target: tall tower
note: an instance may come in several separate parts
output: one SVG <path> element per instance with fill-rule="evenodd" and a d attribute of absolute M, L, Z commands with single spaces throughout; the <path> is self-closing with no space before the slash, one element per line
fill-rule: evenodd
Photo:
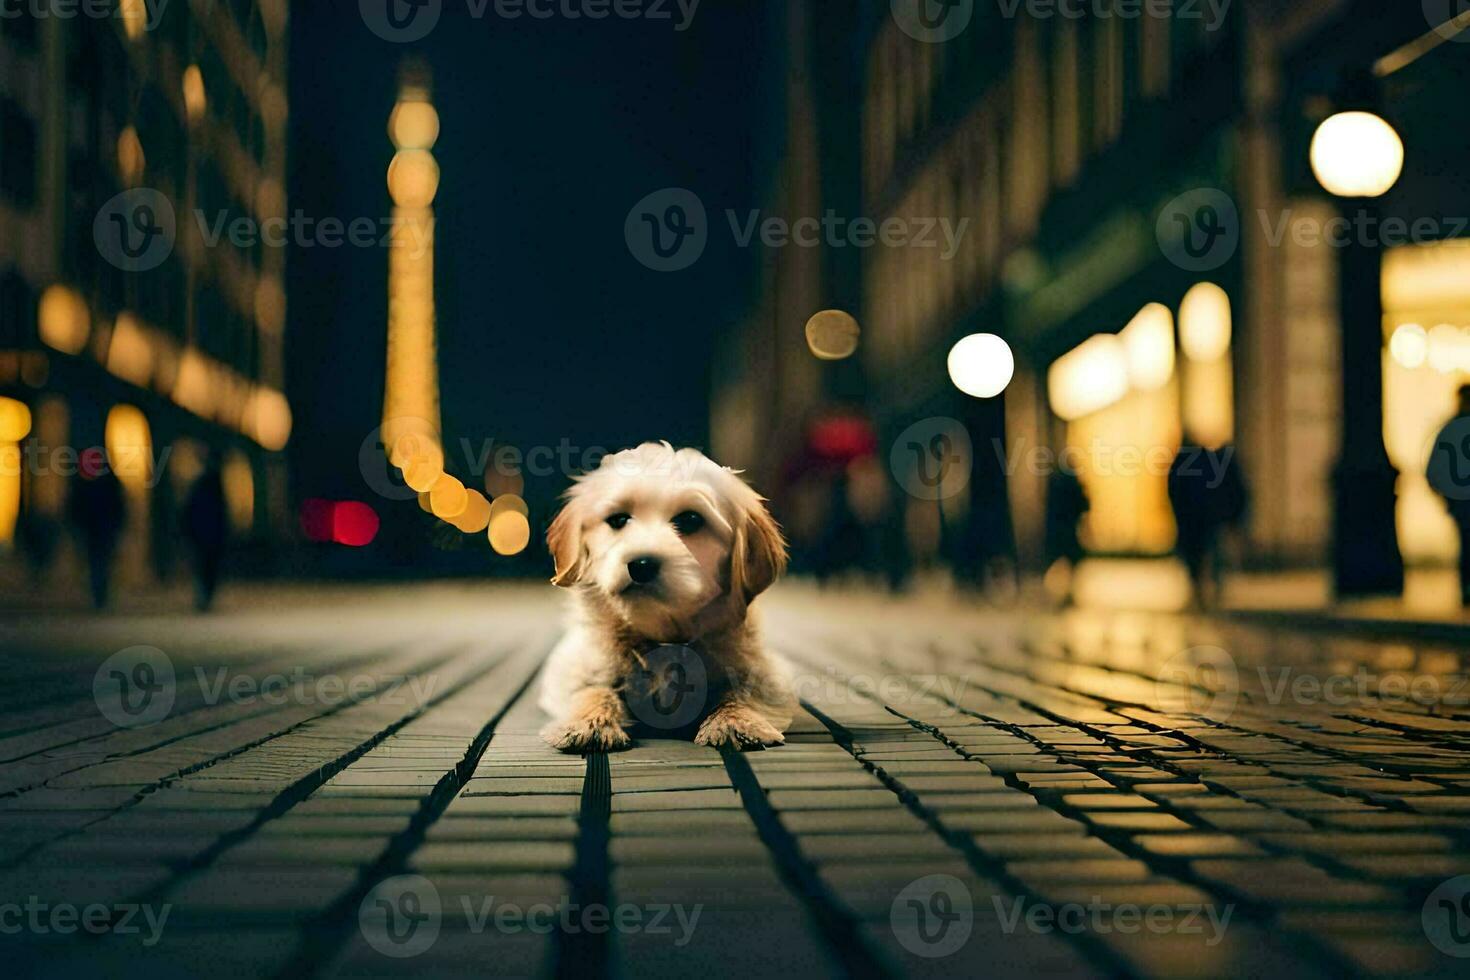
<path fill-rule="evenodd" d="M 439 134 L 439 118 L 431 101 L 430 71 L 423 62 L 410 58 L 401 66 L 399 96 L 387 126 L 396 151 L 386 177 L 393 204 L 392 247 L 389 251 L 387 358 L 382 431 L 383 443 L 393 464 L 402 470 L 405 483 L 422 494 L 431 491 L 444 473 L 438 380 L 434 282 L 434 216 L 432 207 L 441 174 L 431 150 Z"/>

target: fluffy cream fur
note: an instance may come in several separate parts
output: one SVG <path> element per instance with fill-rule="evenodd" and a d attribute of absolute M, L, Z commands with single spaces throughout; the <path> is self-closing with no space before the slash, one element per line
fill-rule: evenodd
<path fill-rule="evenodd" d="M 731 469 L 719 466 L 694 449 L 674 450 L 668 443 L 647 443 L 604 458 L 599 468 L 581 477 L 567 494 L 567 502 L 547 533 L 556 566 L 554 583 L 573 591 L 574 609 L 567 632 L 550 655 L 541 685 L 540 705 L 553 719 L 542 734 L 553 747 L 574 752 L 615 749 L 630 745 L 626 688 L 647 654 L 663 644 L 683 644 L 697 651 L 710 681 L 694 741 L 709 746 L 759 747 L 780 744 L 795 709 L 787 667 L 763 648 L 748 605 L 785 570 L 786 545 L 762 498 Z M 658 578 L 648 584 L 634 583 L 628 564 L 639 557 L 659 561 Z M 698 530 L 688 531 L 689 513 L 698 515 Z"/>

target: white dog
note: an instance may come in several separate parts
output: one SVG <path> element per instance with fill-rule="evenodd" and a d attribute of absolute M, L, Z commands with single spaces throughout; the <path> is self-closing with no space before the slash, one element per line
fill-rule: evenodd
<path fill-rule="evenodd" d="M 555 561 L 554 584 L 574 589 L 576 610 L 568 631 L 550 655 L 541 687 L 540 705 L 553 719 L 541 734 L 553 747 L 572 752 L 617 749 L 631 744 L 625 727 L 647 715 L 628 708 L 639 678 L 671 665 L 649 668 L 649 661 L 675 654 L 698 662 L 677 665 L 681 681 L 697 671 L 701 684 L 685 683 L 684 691 L 699 689 L 696 742 L 708 746 L 760 747 L 782 743 L 795 703 L 786 666 L 763 649 L 747 606 L 785 570 L 786 545 L 762 498 L 730 469 L 719 466 L 695 449 L 674 450 L 668 443 L 647 443 L 604 458 L 597 469 L 577 479 L 546 537 Z M 657 676 L 654 686 L 668 684 L 668 676 Z"/>

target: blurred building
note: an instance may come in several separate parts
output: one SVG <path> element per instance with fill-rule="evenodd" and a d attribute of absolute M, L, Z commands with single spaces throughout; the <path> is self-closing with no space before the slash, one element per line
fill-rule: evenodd
<path fill-rule="evenodd" d="M 0 543 L 46 552 L 62 540 L 66 498 L 81 452 L 104 445 L 129 499 L 130 519 L 120 561 L 128 578 L 169 570 L 173 557 L 177 503 L 212 455 L 221 464 L 238 535 L 265 553 L 286 527 L 285 475 L 279 452 L 291 433 L 283 376 L 286 124 L 286 0 L 227 3 L 122 1 L 104 17 L 87 16 L 88 4 L 62 19 L 44 5 L 14 4 L 0 20 L 0 387 L 14 425 L 0 426 L 13 463 L 0 476 Z"/>
<path fill-rule="evenodd" d="M 803 409 L 786 391 L 820 392 L 836 375 L 806 352 L 798 324 L 823 305 L 848 308 L 864 328 L 855 361 L 868 407 L 885 432 L 934 414 L 960 418 L 973 435 L 976 482 L 939 528 L 960 545 L 950 555 L 1005 547 L 1008 527 L 975 528 L 979 513 L 995 501 L 993 435 L 1003 432 L 1009 507 L 1022 560 L 1041 554 L 1047 475 L 1065 451 L 1093 502 L 1081 534 L 1091 554 L 1165 556 L 1176 539 L 1166 488 L 1168 464 L 1183 439 L 1234 448 L 1252 492 L 1246 561 L 1259 568 L 1335 564 L 1343 592 L 1393 590 L 1402 579 L 1398 560 L 1434 562 L 1453 556 L 1455 536 L 1423 477 L 1429 437 L 1452 411 L 1470 335 L 1470 236 L 1470 183 L 1461 164 L 1470 50 L 1460 22 L 1434 22 L 1425 5 L 1332 0 L 1241 0 L 1215 15 L 1200 5 L 1175 4 L 1173 17 L 1127 14 L 1107 5 L 1017 7 L 1014 16 L 980 3 L 956 32 L 901 22 L 900 4 L 869 2 L 841 43 L 820 28 L 820 5 L 793 3 L 785 33 L 788 111 L 776 185 L 797 213 L 819 215 L 831 204 L 814 167 L 855 144 L 860 191 L 851 213 L 877 220 L 970 219 L 952 259 L 929 247 L 787 249 L 775 254 L 748 329 L 731 346 L 758 390 L 775 374 L 778 397 L 757 409 L 755 431 L 779 437 Z M 1391 122 L 1406 148 L 1403 176 L 1380 198 L 1333 198 L 1308 163 L 1314 132 L 1334 112 L 1369 108 Z M 957 393 L 945 373 L 945 355 L 961 336 L 995 332 L 1010 342 L 1018 365 L 1005 397 L 989 404 Z M 848 131 L 824 75 L 835 63 L 862 115 Z M 738 384 L 721 385 L 715 431 L 733 431 Z M 1371 145 L 1334 161 L 1347 170 L 1368 165 Z M 856 287 L 831 270 L 857 264 Z M 910 552 L 923 528 L 905 520 Z M 844 58 L 822 54 L 845 43 Z"/>

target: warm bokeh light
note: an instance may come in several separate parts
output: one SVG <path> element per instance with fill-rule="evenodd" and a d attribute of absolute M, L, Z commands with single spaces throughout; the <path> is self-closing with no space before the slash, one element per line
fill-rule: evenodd
<path fill-rule="evenodd" d="M 1466 346 L 1459 330 L 1451 324 L 1441 323 L 1430 329 L 1427 334 L 1427 361 L 1432 369 L 1442 374 L 1450 374 L 1460 370 L 1463 350 Z"/>
<path fill-rule="evenodd" d="M 814 314 L 805 324 L 805 336 L 810 350 L 817 358 L 825 360 L 839 360 L 851 356 L 858 348 L 860 337 L 860 328 L 853 316 L 843 310 L 829 309 Z"/>
<path fill-rule="evenodd" d="M 288 401 L 282 393 L 265 387 L 257 387 L 250 394 L 245 409 L 242 428 L 247 435 L 267 450 L 275 452 L 283 449 L 289 440 L 292 429 L 292 416 Z"/>
<path fill-rule="evenodd" d="M 7 397 L 0 397 L 0 443 L 18 443 L 29 434 L 32 424 L 32 417 L 29 407 L 23 402 Z"/>
<path fill-rule="evenodd" d="M 403 149 L 394 156 L 388 171 L 388 187 L 393 200 L 399 207 L 414 209 L 426 208 L 432 203 L 437 192 L 440 175 L 439 166 L 433 155 L 425 150 L 413 149 Z"/>
<path fill-rule="evenodd" d="M 125 32 L 130 40 L 136 40 L 142 36 L 146 30 L 149 17 L 146 0 L 119 0 L 118 13 L 122 21 Z"/>
<path fill-rule="evenodd" d="M 433 105 L 425 101 L 400 101 L 392 112 L 389 122 L 389 135 L 397 149 L 428 150 L 433 146 L 439 135 L 439 117 Z"/>
<path fill-rule="evenodd" d="M 505 556 L 516 555 L 526 548 L 530 539 L 530 525 L 526 516 L 518 511 L 506 508 L 501 510 L 490 517 L 488 528 L 488 536 L 492 549 L 498 554 Z"/>
<path fill-rule="evenodd" d="M 142 176 L 146 167 L 146 156 L 136 129 L 128 125 L 119 134 L 117 142 L 117 159 L 118 171 L 124 183 L 131 185 L 136 183 Z"/>
<path fill-rule="evenodd" d="M 958 389 L 976 398 L 992 398 L 1002 393 L 1009 384 L 1014 374 L 1014 357 L 1008 344 L 996 334 L 978 333 L 964 337 L 953 346 L 949 353 L 947 362 L 949 377 Z"/>
<path fill-rule="evenodd" d="M 131 490 L 142 491 L 149 483 L 152 472 L 152 447 L 151 430 L 145 414 L 135 406 L 127 404 L 117 404 L 108 412 L 104 432 L 104 439 L 109 465 L 123 484 Z"/>
<path fill-rule="evenodd" d="M 332 538 L 336 543 L 351 547 L 362 547 L 368 545 L 375 539 L 380 526 L 378 515 L 369 505 L 356 501 L 340 501 L 333 506 Z"/>
<path fill-rule="evenodd" d="M 471 488 L 467 492 L 467 505 L 463 512 L 450 522 L 458 529 L 465 534 L 474 534 L 486 531 L 491 513 L 491 505 L 484 495 Z"/>
<path fill-rule="evenodd" d="M 1119 336 L 1098 333 L 1055 361 L 1048 370 L 1048 394 L 1053 411 L 1064 420 L 1076 419 L 1109 406 L 1127 394 L 1129 382 L 1127 353 Z"/>
<path fill-rule="evenodd" d="M 221 478 L 232 530 L 239 535 L 247 535 L 253 530 L 255 514 L 255 480 L 249 457 L 237 449 L 231 451 L 222 466 Z"/>
<path fill-rule="evenodd" d="M 1134 390 L 1147 391 L 1157 389 L 1168 383 L 1174 374 L 1175 349 L 1173 315 L 1168 308 L 1158 303 L 1150 303 L 1144 307 L 1120 333 L 1126 354 L 1129 383 Z"/>
<path fill-rule="evenodd" d="M 1230 347 L 1232 335 L 1232 314 L 1229 296 L 1220 286 L 1210 282 L 1201 282 L 1192 287 L 1185 295 L 1181 303 L 1179 315 L 1180 344 L 1187 359 L 1204 362 L 1213 361 L 1226 355 Z"/>
<path fill-rule="evenodd" d="M 1310 149 L 1310 161 L 1314 174 L 1325 189 L 1338 196 L 1368 198 L 1381 196 L 1394 186 L 1402 172 L 1404 163 L 1404 146 L 1398 134 L 1386 120 L 1372 113 L 1360 111 L 1349 111 L 1335 114 L 1322 122 L 1313 137 Z"/>
<path fill-rule="evenodd" d="M 1399 326 L 1391 335 L 1389 347 L 1391 356 L 1397 363 L 1406 368 L 1413 369 L 1420 367 L 1426 362 L 1428 350 L 1428 337 L 1423 327 L 1415 323 L 1408 323 Z"/>
<path fill-rule="evenodd" d="M 468 492 L 463 483 L 451 475 L 443 473 L 430 489 L 430 500 L 432 511 L 437 518 L 449 522 L 464 513 L 469 504 Z"/>
<path fill-rule="evenodd" d="M 198 65 L 192 64 L 185 68 L 182 78 L 182 88 L 186 112 L 191 122 L 197 122 L 203 117 L 206 110 L 206 95 L 204 83 L 201 71 Z"/>
<path fill-rule="evenodd" d="M 205 418 L 211 418 L 215 410 L 217 391 L 213 362 L 197 351 L 190 349 L 183 352 L 180 358 L 171 394 L 172 401 L 198 416 Z"/>
<path fill-rule="evenodd" d="M 505 494 L 494 498 L 490 506 L 490 518 L 492 522 L 500 513 L 517 513 L 523 516 L 529 517 L 529 509 L 524 499 L 517 495 L 511 494 Z"/>
<path fill-rule="evenodd" d="M 151 340 L 142 324 L 130 313 L 125 312 L 118 314 L 108 344 L 106 367 L 110 373 L 139 387 L 147 387 L 152 375 L 153 349 Z"/>
<path fill-rule="evenodd" d="M 78 354 L 85 348 L 90 335 L 90 312 L 85 301 L 75 290 L 60 284 L 54 284 L 45 290 L 40 300 L 38 314 L 38 332 L 43 343 L 63 353 Z"/>

